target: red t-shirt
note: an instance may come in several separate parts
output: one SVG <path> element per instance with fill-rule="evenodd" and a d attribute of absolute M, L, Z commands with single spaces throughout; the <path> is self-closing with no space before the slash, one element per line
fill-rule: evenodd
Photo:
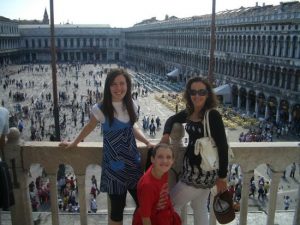
<path fill-rule="evenodd" d="M 169 210 L 172 206 L 169 194 L 168 179 L 168 173 L 164 174 L 161 179 L 158 179 L 153 176 L 151 172 L 153 166 L 150 166 L 144 175 L 140 179 L 137 186 L 137 192 L 139 207 L 136 211 L 133 218 L 133 225 L 138 225 L 142 224 L 142 217 L 150 217 L 152 225 L 157 224 L 158 215 L 166 215 L 162 211 Z M 167 218 L 163 218 L 166 220 Z"/>

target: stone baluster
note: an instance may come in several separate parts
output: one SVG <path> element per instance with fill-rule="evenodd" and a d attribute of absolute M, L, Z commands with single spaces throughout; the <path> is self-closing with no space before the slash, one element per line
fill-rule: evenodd
<path fill-rule="evenodd" d="M 210 208 L 211 210 L 209 212 L 209 225 L 216 225 L 216 219 L 215 214 L 213 208 L 213 203 L 215 195 L 217 194 L 215 190 L 214 189 L 214 188 L 211 189 L 210 202 Z"/>
<path fill-rule="evenodd" d="M 10 128 L 10 132 L 8 136 L 8 140 L 5 149 L 5 158 L 11 170 L 13 175 L 12 179 L 13 183 L 13 190 L 15 201 L 15 205 L 11 207 L 11 213 L 12 225 L 33 225 L 33 223 L 30 200 L 29 193 L 29 188 L 27 184 L 28 171 L 24 170 L 22 166 L 23 164 L 22 159 L 21 148 L 20 131 L 16 128 Z"/>
<path fill-rule="evenodd" d="M 294 216 L 294 220 L 293 225 L 299 225 L 300 223 L 300 200 L 299 202 L 300 196 L 300 185 L 298 188 L 298 199 L 295 212 Z"/>
<path fill-rule="evenodd" d="M 177 176 L 180 172 L 182 168 L 183 157 L 185 152 L 185 148 L 183 148 L 183 143 L 182 139 L 185 135 L 185 131 L 182 125 L 176 122 L 173 126 L 170 136 L 170 143 L 174 151 L 175 162 L 174 163 L 173 167 L 176 172 L 175 176 L 172 174 L 169 181 L 170 185 L 170 189 L 176 184 Z M 181 212 L 182 225 L 186 225 L 187 223 L 187 206 L 188 205 L 184 206 Z"/>
<path fill-rule="evenodd" d="M 170 136 L 170 143 L 174 151 L 175 162 L 174 163 L 173 167 L 178 174 L 181 171 L 182 167 L 183 157 L 185 152 L 185 148 L 181 148 L 183 147 L 183 138 L 185 134 L 185 131 L 182 125 L 178 123 L 176 123 L 175 125 L 174 123 Z"/>
<path fill-rule="evenodd" d="M 240 224 L 247 224 L 248 203 L 249 194 L 249 190 L 250 180 L 253 175 L 254 175 L 254 171 L 252 170 L 253 171 L 248 171 L 243 173 L 243 178 L 241 199 L 240 212 Z"/>
<path fill-rule="evenodd" d="M 51 173 L 49 174 L 50 188 L 50 192 L 51 208 L 52 224 L 55 225 L 59 225 L 58 209 L 57 194 L 57 177 L 56 173 Z M 46 170 L 47 172 L 47 169 Z"/>
<path fill-rule="evenodd" d="M 270 190 L 269 201 L 268 215 L 267 220 L 267 225 L 272 225 L 274 224 L 274 220 L 276 207 L 276 203 L 278 190 L 278 186 L 280 181 L 281 175 L 282 177 L 282 172 L 273 172 L 272 174 L 272 178 Z"/>
<path fill-rule="evenodd" d="M 85 175 L 77 175 L 77 183 L 79 192 L 79 196 L 80 214 L 80 219 L 81 225 L 87 225 L 87 211 L 86 204 L 85 187 Z"/>

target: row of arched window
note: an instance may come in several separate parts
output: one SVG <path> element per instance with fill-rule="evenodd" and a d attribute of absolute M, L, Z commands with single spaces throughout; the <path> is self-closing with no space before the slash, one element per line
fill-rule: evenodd
<path fill-rule="evenodd" d="M 119 38 L 81 38 L 72 37 L 68 38 L 56 38 L 56 42 L 55 43 L 57 48 L 72 48 L 87 47 L 118 47 L 120 46 L 120 42 Z M 25 47 L 28 48 L 48 48 L 49 46 L 50 41 L 50 37 L 48 38 L 40 39 L 42 38 L 34 39 L 25 39 Z M 108 42 L 108 46 L 107 46 L 107 42 Z"/>

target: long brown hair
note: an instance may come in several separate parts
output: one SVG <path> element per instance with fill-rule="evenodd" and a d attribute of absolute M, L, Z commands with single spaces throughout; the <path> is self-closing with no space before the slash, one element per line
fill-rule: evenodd
<path fill-rule="evenodd" d="M 111 126 L 113 122 L 115 109 L 114 108 L 112 104 L 112 95 L 110 89 L 110 87 L 117 76 L 122 75 L 124 76 L 126 81 L 127 87 L 127 91 L 123 99 L 123 103 L 127 110 L 129 115 L 130 121 L 132 125 L 137 121 L 137 116 L 134 109 L 134 104 L 131 95 L 131 91 L 132 85 L 131 78 L 127 71 L 123 69 L 112 69 L 107 75 L 105 82 L 103 100 L 101 105 L 101 109 L 105 117 L 109 118 L 109 125 Z"/>
<path fill-rule="evenodd" d="M 213 91 L 212 87 L 209 81 L 198 76 L 197 77 L 193 77 L 188 80 L 184 93 L 183 92 L 183 97 L 186 102 L 186 108 L 188 115 L 191 115 L 192 114 L 194 110 L 194 106 L 191 99 L 190 95 L 191 85 L 196 82 L 200 82 L 204 84 L 205 85 L 208 92 L 207 97 L 205 104 L 201 110 L 200 113 L 200 118 L 203 118 L 204 114 L 206 110 L 211 109 L 217 107 L 218 103 L 218 101 L 217 97 Z"/>

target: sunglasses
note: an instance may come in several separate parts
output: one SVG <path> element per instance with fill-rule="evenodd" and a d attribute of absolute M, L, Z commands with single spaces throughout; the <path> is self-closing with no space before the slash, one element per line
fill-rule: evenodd
<path fill-rule="evenodd" d="M 202 96 L 204 96 L 208 94 L 208 90 L 206 89 L 201 89 L 197 90 L 191 89 L 189 92 L 190 95 L 193 96 L 197 95 Z"/>

